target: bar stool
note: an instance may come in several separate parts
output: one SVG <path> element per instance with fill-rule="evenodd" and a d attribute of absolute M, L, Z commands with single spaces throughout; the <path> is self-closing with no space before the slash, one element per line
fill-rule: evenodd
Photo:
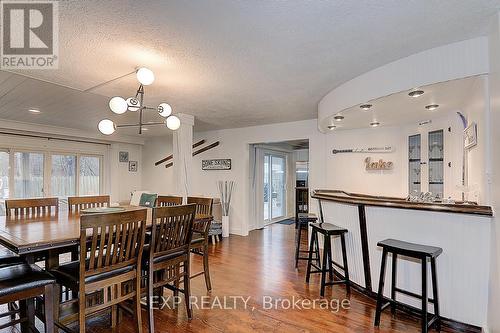
<path fill-rule="evenodd" d="M 391 239 L 387 239 L 376 244 L 383 248 L 378 294 L 375 321 L 375 326 L 379 326 L 381 313 L 386 308 L 390 305 L 393 315 L 396 310 L 396 292 L 398 292 L 422 300 L 422 322 L 421 326 L 424 333 L 428 332 L 428 329 L 434 325 L 437 330 L 440 330 L 440 322 L 436 268 L 436 259 L 442 252 L 442 248 L 417 244 Z M 422 296 L 409 291 L 401 289 L 396 286 L 397 272 L 397 255 L 401 255 L 421 260 L 422 270 L 421 274 L 422 278 Z M 383 304 L 384 297 L 383 294 L 385 275 L 386 261 L 388 252 L 392 253 L 392 274 L 391 297 L 387 303 Z M 427 297 L 427 259 L 430 258 L 431 268 L 431 274 L 433 290 L 433 299 Z M 433 303 L 434 307 L 434 314 L 431 320 L 428 320 L 428 302 Z"/>
<path fill-rule="evenodd" d="M 348 231 L 347 229 L 328 223 L 314 223 L 309 225 L 312 227 L 312 231 L 308 262 L 306 277 L 306 283 L 309 283 L 310 274 L 315 273 L 321 273 L 321 284 L 320 295 L 324 296 L 325 285 L 345 284 L 348 295 L 350 292 L 350 286 L 345 239 L 345 235 Z M 343 265 L 341 265 L 333 260 L 331 250 L 331 236 L 340 236 L 342 249 Z M 319 247 L 318 236 L 318 232 L 324 235 L 324 245 L 322 267 L 317 266 L 312 263 L 313 257 L 312 259 L 313 250 L 315 246 Z M 333 269 L 333 265 L 334 265 L 344 271 L 344 276 Z M 334 274 L 340 277 L 341 280 L 334 281 Z M 329 281 L 326 283 L 326 275 L 327 271 L 329 275 Z M 317 268 L 315 271 L 311 271 L 311 267 Z"/>
<path fill-rule="evenodd" d="M 306 229 L 309 225 L 309 223 L 313 223 L 317 221 L 316 215 L 311 213 L 298 213 L 297 216 L 296 232 L 295 237 L 296 235 L 295 259 L 295 268 L 298 268 L 298 260 L 308 260 L 310 257 L 300 257 L 300 253 L 309 253 L 309 251 L 300 249 L 301 244 L 301 240 L 302 230 L 305 226 Z M 315 260 L 319 267 L 319 261 L 320 257 L 319 248 L 317 245 L 314 251 L 314 256 L 313 260 Z"/>

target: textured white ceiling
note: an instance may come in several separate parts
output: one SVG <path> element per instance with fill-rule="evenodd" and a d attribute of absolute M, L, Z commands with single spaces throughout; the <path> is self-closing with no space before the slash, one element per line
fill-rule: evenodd
<path fill-rule="evenodd" d="M 484 35 L 487 30 L 488 20 L 500 7 L 500 1 L 486 0 L 463 1 L 449 0 L 432 1 L 428 0 L 401 1 L 397 0 L 317 1 L 244 1 L 222 0 L 188 1 L 137 1 L 113 0 L 103 1 L 60 1 L 60 57 L 58 70 L 39 70 L 18 72 L 36 78 L 81 90 L 85 90 L 130 72 L 137 66 L 147 66 L 155 72 L 157 79 L 147 90 L 147 102 L 152 105 L 164 100 L 172 104 L 174 111 L 196 115 L 196 130 L 237 127 L 314 118 L 317 114 L 317 102 L 331 89 L 364 72 L 389 62 L 432 47 Z M 101 118 L 110 116 L 106 98 L 101 99 L 96 96 L 132 95 L 136 87 L 136 78 L 132 75 L 91 91 L 92 101 L 86 93 L 83 103 L 76 112 L 68 101 L 74 98 L 59 94 L 36 121 L 61 126 L 95 127 Z M 17 96 L 24 96 L 30 88 L 45 96 L 46 84 L 35 81 L 15 88 Z M 0 118 L 16 119 L 18 113 L 1 108 Z M 164 130 L 152 130 L 147 133 L 158 135 L 165 134 Z"/>

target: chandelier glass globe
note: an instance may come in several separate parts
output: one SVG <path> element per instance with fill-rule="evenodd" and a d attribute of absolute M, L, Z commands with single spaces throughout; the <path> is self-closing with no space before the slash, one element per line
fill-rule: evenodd
<path fill-rule="evenodd" d="M 141 106 L 140 103 L 139 99 L 135 98 L 136 97 L 131 97 L 126 100 L 127 106 L 129 111 L 135 112 L 139 110 Z"/>
<path fill-rule="evenodd" d="M 172 113 L 172 108 L 169 104 L 165 103 L 160 103 L 157 108 L 159 115 L 165 118 L 169 117 Z"/>
<path fill-rule="evenodd" d="M 116 128 L 114 122 L 108 119 L 103 119 L 105 120 L 101 120 L 98 125 L 98 128 L 101 133 L 105 135 L 110 135 L 114 133 Z"/>
<path fill-rule="evenodd" d="M 137 78 L 138 80 L 141 84 L 146 86 L 151 84 L 154 82 L 155 78 L 154 73 L 150 70 L 146 68 L 142 67 L 144 68 L 140 68 L 137 72 Z"/>
<path fill-rule="evenodd" d="M 166 120 L 166 126 L 171 130 L 177 130 L 180 126 L 180 120 L 177 116 L 171 115 Z"/>
<path fill-rule="evenodd" d="M 111 98 L 109 102 L 109 106 L 112 112 L 116 113 L 117 114 L 122 114 L 126 112 L 128 107 L 127 102 L 126 100 L 121 97 L 118 96 Z"/>

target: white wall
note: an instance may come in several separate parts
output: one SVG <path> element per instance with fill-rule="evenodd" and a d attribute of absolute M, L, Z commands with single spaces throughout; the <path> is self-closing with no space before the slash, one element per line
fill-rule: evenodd
<path fill-rule="evenodd" d="M 151 138 L 146 141 L 143 151 L 143 156 L 142 183 L 144 190 L 146 190 L 165 195 L 175 193 L 175 183 L 173 177 L 173 167 L 165 168 L 165 165 L 173 160 L 161 164 L 155 167 L 154 163 L 172 154 L 173 148 L 172 139 L 172 135 L 169 136 L 157 138 Z"/>
<path fill-rule="evenodd" d="M 487 173 L 489 173 L 488 161 L 489 119 L 489 101 L 488 80 L 488 76 L 483 76 L 479 82 L 476 82 L 470 91 L 462 112 L 467 118 L 469 124 L 476 122 L 478 130 L 478 145 L 472 148 L 466 152 L 467 156 L 468 182 L 470 188 L 474 191 L 475 188 L 480 189 L 478 201 L 484 204 L 490 204 L 490 193 L 487 178 Z M 475 194 L 471 193 L 472 197 Z"/>
<path fill-rule="evenodd" d="M 108 175 L 110 175 L 110 184 L 109 184 L 111 200 L 113 202 L 130 202 L 131 192 L 143 189 L 141 175 L 143 171 L 142 146 L 138 145 L 123 143 L 115 143 L 111 145 L 109 163 L 108 165 L 110 169 Z M 138 172 L 133 172 L 129 171 L 129 163 L 119 162 L 119 151 L 125 151 L 129 152 L 129 161 L 138 161 Z"/>

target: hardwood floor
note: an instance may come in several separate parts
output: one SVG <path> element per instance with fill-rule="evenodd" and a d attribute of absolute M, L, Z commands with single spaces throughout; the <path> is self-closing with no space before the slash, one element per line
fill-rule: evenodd
<path fill-rule="evenodd" d="M 312 275 L 310 285 L 305 284 L 306 261 L 299 262 L 299 270 L 294 270 L 294 225 L 274 224 L 264 229 L 251 232 L 248 237 L 233 236 L 211 247 L 210 263 L 213 289 L 212 294 L 207 294 L 202 276 L 192 280 L 192 295 L 196 297 L 200 308 L 200 297 L 207 296 L 206 303 L 220 301 L 222 306 L 226 295 L 226 305 L 232 307 L 229 296 L 250 297 L 246 310 L 242 299 L 236 303 L 236 309 L 221 309 L 218 303 L 214 309 L 200 309 L 194 306 L 192 322 L 188 322 L 183 302 L 175 309 L 155 310 L 156 332 L 357 332 L 419 332 L 420 321 L 399 311 L 393 319 L 389 311 L 383 313 L 379 330 L 373 327 L 375 304 L 373 300 L 353 290 L 348 299 L 343 286 L 327 287 L 325 300 L 342 300 L 346 299 L 350 302 L 350 308 L 332 312 L 333 308 L 301 309 L 285 309 L 288 304 L 285 300 L 280 309 L 267 309 L 264 297 L 269 296 L 274 299 L 309 300 L 319 299 L 319 274 Z M 131 317 L 124 315 L 121 323 L 114 329 L 109 328 L 109 317 L 102 317 L 88 320 L 87 332 L 98 333 L 104 332 L 125 333 L 133 332 L 133 325 Z M 193 271 L 197 272 L 201 265 L 199 256 L 193 258 Z M 147 314 L 143 311 L 144 332 L 147 332 Z M 444 326 L 442 332 L 455 332 Z"/>

